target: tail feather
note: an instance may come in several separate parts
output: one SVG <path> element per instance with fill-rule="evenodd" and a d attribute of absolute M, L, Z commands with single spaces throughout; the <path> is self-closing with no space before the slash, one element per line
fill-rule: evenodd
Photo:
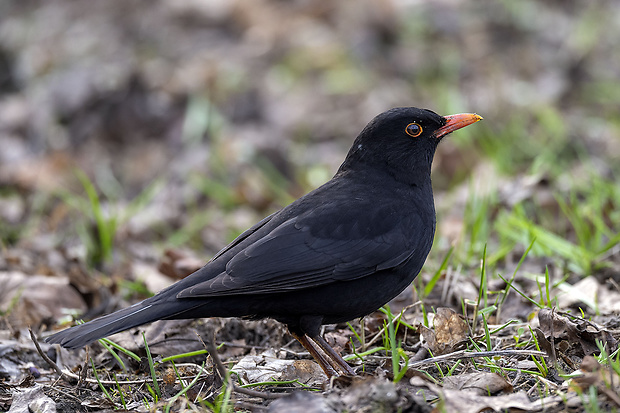
<path fill-rule="evenodd" d="M 150 304 L 141 302 L 134 305 L 91 321 L 86 323 L 69 328 L 47 337 L 44 341 L 50 343 L 57 343 L 66 348 L 72 349 L 82 347 L 92 342 L 116 333 L 160 319 L 169 318 L 173 318 L 179 310 L 186 311 L 186 308 L 178 308 L 178 303 L 175 305 L 169 302 Z"/>

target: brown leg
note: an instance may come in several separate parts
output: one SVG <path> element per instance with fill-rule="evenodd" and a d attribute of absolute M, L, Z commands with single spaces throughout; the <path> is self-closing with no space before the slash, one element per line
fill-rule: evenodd
<path fill-rule="evenodd" d="M 300 336 L 295 333 L 291 332 L 291 335 L 300 342 L 300 343 L 312 356 L 318 363 L 328 377 L 329 378 L 337 375 L 337 373 L 323 354 L 320 353 L 315 347 L 306 334 Z"/>
<path fill-rule="evenodd" d="M 351 376 L 355 376 L 356 374 L 355 372 L 341 356 L 328 344 L 322 336 L 318 335 L 316 337 L 312 337 L 312 340 L 316 342 L 318 345 L 335 364 L 346 374 Z"/>

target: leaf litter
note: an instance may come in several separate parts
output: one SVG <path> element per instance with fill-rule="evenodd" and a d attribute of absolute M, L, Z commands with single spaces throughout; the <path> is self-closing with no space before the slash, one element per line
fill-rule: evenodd
<path fill-rule="evenodd" d="M 408 289 L 394 303 L 395 337 L 403 351 L 398 367 L 411 366 L 396 384 L 386 335 L 385 314 L 378 312 L 349 325 L 325 326 L 325 336 L 358 370 L 360 377 L 331 383 L 277 322 L 218 319 L 159 322 L 112 337 L 116 343 L 138 355 L 140 362 L 117 350 L 117 357 L 97 343 L 87 350 L 69 351 L 41 343 L 42 351 L 68 375 L 61 380 L 36 350 L 26 330 L 30 326 L 42 336 L 80 317 L 91 318 L 128 305 L 197 269 L 239 231 L 329 175 L 340 160 L 345 137 L 353 136 L 369 115 L 412 99 L 400 73 L 435 72 L 441 62 L 425 60 L 395 33 L 400 9 L 386 1 L 373 9 L 319 2 L 276 7 L 269 3 L 216 2 L 160 3 L 147 10 L 136 4 L 87 5 L 60 1 L 32 10 L 27 4 L 7 11 L 11 18 L 1 21 L 0 62 L 9 62 L 8 76 L 0 75 L 0 286 L 0 411 L 105 411 L 122 406 L 121 393 L 128 411 L 162 410 L 180 392 L 171 410 L 206 411 L 204 402 L 225 404 L 226 383 L 203 344 L 215 337 L 219 357 L 241 386 L 257 386 L 257 393 L 233 391 L 228 405 L 238 410 L 307 412 L 376 411 L 562 411 L 595 404 L 603 410 L 618 409 L 617 342 L 620 328 L 618 274 L 620 255 L 616 244 L 597 257 L 591 273 L 582 273 L 547 255 L 528 256 L 512 281 L 514 287 L 548 307 L 542 309 L 517 294 L 498 279 L 489 280 L 488 291 L 510 291 L 498 312 L 474 318 L 479 290 L 477 265 L 448 265 L 427 297 Z M 570 96 L 617 61 L 617 52 L 603 48 L 579 55 L 586 39 L 569 38 L 574 46 L 566 54 L 546 53 L 525 72 L 559 80 L 561 84 L 531 96 L 514 90 L 516 106 L 498 104 L 485 85 L 507 85 L 520 78 L 519 63 L 537 29 L 494 9 L 506 22 L 480 23 L 447 2 L 439 15 L 431 8 L 429 47 L 441 55 L 454 55 L 450 44 L 472 43 L 480 62 L 466 67 L 468 104 L 485 114 L 505 113 L 561 94 L 566 118 L 583 119 L 573 114 L 592 106 L 591 119 L 605 111 L 598 102 L 585 105 Z M 566 175 L 588 176 L 581 168 L 556 178 L 530 170 L 507 178 L 475 151 L 475 145 L 447 142 L 437 155 L 434 177 L 440 219 L 435 250 L 442 253 L 471 237 L 473 262 L 480 247 L 463 215 L 471 199 L 499 192 L 485 213 L 501 222 L 501 212 L 529 204 L 555 217 L 561 212 L 551 188 L 566 186 Z M 118 222 L 113 256 L 107 262 L 89 262 L 89 243 L 99 238 L 102 227 L 84 216 L 74 167 L 82 169 L 101 191 L 102 211 L 109 222 Z M 576 126 L 574 134 L 580 134 L 604 170 L 606 156 L 617 159 L 614 131 L 601 124 L 595 135 Z M 512 275 L 528 243 L 514 227 L 515 248 L 495 261 L 497 272 Z M 154 399 L 142 332 L 155 359 L 162 396 Z M 539 282 L 527 275 L 544 273 L 550 267 L 553 301 L 545 303 Z M 487 70 L 486 55 L 511 61 L 500 78 Z M 359 64 L 346 62 L 348 49 L 340 44 L 357 45 L 357 58 L 375 72 L 356 72 Z M 430 92 L 417 87 L 415 95 L 430 108 L 441 105 Z M 620 222 L 611 202 L 602 209 L 602 222 Z M 448 22 L 454 17 L 477 27 L 475 36 Z M 566 22 L 573 18 L 549 6 L 538 11 Z M 145 206 L 124 220 L 122 215 L 140 195 Z M 155 176 L 164 183 L 153 195 L 142 191 Z M 553 34 L 548 33 L 539 47 L 555 51 Z M 540 123 L 528 118 L 520 123 L 519 135 Z M 113 397 L 102 391 L 87 358 L 93 358 L 102 385 Z M 498 30 L 512 33 L 509 49 L 496 34 Z M 432 280 L 430 268 L 418 276 L 425 284 Z M 198 120 L 188 106 L 211 115 Z M 474 185 L 460 181 L 459 174 L 473 176 Z M 361 83 L 374 89 L 366 95 L 358 93 Z M 173 365 L 163 359 L 187 353 Z M 256 168 L 266 158 L 273 168 Z M 210 90 L 209 102 L 196 95 Z M 205 40 L 213 47 L 203 55 Z M 574 68 L 558 74 L 557 67 Z"/>

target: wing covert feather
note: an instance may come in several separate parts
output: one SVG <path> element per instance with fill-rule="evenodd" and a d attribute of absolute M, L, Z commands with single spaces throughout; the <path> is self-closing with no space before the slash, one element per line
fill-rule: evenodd
<path fill-rule="evenodd" d="M 225 271 L 214 277 L 185 289 L 176 296 L 180 298 L 272 293 L 308 288 L 333 282 L 351 280 L 369 275 L 376 271 L 396 267 L 408 259 L 414 252 L 420 239 L 424 238 L 425 234 L 408 234 L 407 229 L 422 228 L 418 214 L 412 214 L 396 222 L 389 221 L 392 225 L 380 225 L 381 232 L 373 235 L 368 228 L 373 217 L 368 217 L 366 223 L 342 220 L 336 224 L 325 223 L 315 235 L 317 224 L 315 215 L 312 227 L 305 224 L 304 215 L 288 219 L 235 254 L 226 264 Z"/>

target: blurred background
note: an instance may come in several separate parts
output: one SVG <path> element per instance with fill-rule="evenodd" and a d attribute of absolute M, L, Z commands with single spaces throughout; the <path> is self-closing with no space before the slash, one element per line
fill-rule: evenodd
<path fill-rule="evenodd" d="M 435 245 L 420 281 L 448 267 L 465 276 L 478 274 L 483 253 L 492 272 L 509 277 L 526 249 L 535 241 L 522 269 L 537 278 L 548 269 L 552 280 L 574 284 L 587 277 L 618 282 L 620 278 L 620 47 L 620 3 L 614 0 L 590 2 L 567 0 L 441 0 L 315 1 L 165 0 L 143 1 L 7 0 L 0 3 L 0 268 L 5 284 L 20 278 L 34 294 L 49 284 L 36 303 L 57 302 L 46 310 L 27 313 L 37 321 L 58 319 L 61 306 L 83 310 L 107 303 L 100 286 L 127 299 L 154 291 L 200 265 L 247 227 L 332 177 L 358 132 L 377 114 L 395 106 L 420 106 L 444 114 L 478 112 L 485 120 L 452 135 L 441 144 L 435 159 L 433 177 L 439 222 Z M 455 292 L 453 302 L 477 296 L 474 288 Z M 75 288 L 72 297 L 66 296 L 67 282 Z M 58 282 L 64 292 L 51 294 Z"/>

